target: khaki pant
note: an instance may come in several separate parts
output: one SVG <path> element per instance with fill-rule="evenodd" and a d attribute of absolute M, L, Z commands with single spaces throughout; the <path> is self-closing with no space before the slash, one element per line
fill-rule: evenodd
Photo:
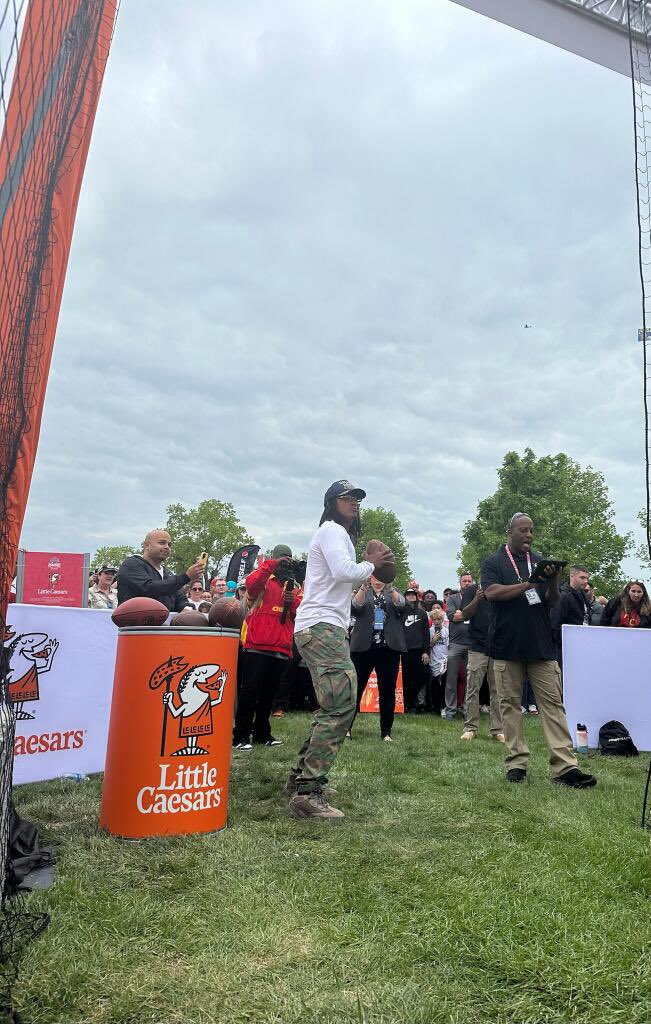
<path fill-rule="evenodd" d="M 550 754 L 549 761 L 553 777 L 559 777 L 577 765 L 562 699 L 561 673 L 557 662 L 552 660 L 510 661 L 495 659 L 493 665 L 496 684 L 500 702 L 503 729 L 507 750 L 506 764 L 507 770 L 517 768 L 526 770 L 530 753 L 524 739 L 521 705 L 523 680 L 526 673 L 535 693 L 542 729 Z"/>
<path fill-rule="evenodd" d="M 470 650 L 468 655 L 464 726 L 466 730 L 476 733 L 479 729 L 480 719 L 479 693 L 485 676 L 487 675 L 490 694 L 490 727 L 491 735 L 496 736 L 502 733 L 502 721 L 492 661 L 487 655 Z"/>

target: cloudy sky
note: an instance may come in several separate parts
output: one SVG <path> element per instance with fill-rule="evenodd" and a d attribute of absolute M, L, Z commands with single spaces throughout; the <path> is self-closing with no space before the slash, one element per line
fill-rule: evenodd
<path fill-rule="evenodd" d="M 496 470 L 508 449 L 566 453 L 605 472 L 621 530 L 633 529 L 644 500 L 641 352 L 636 340 L 641 305 L 637 278 L 630 81 L 442 0 L 237 0 L 187 0 L 182 4 L 123 1 L 103 90 L 81 197 L 23 541 L 31 549 L 92 551 L 101 544 L 134 542 L 163 521 L 166 504 L 216 497 L 233 503 L 247 529 L 265 546 L 281 540 L 305 548 L 320 514 L 324 488 L 343 475 L 368 490 L 368 503 L 393 508 L 403 521 L 414 570 L 421 583 L 441 588 L 452 581 L 464 523 L 496 484 Z"/>

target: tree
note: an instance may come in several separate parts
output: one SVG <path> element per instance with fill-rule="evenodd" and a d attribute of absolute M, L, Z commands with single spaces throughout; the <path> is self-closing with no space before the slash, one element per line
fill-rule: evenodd
<path fill-rule="evenodd" d="M 395 555 L 397 571 L 395 585 L 400 589 L 404 589 L 411 576 L 411 571 L 408 560 L 408 550 L 401 523 L 394 511 L 379 507 L 377 508 L 366 508 L 361 511 L 361 518 L 362 532 L 356 546 L 357 559 L 361 559 L 367 543 L 372 539 L 379 539 L 389 546 Z"/>
<path fill-rule="evenodd" d="M 172 552 L 166 563 L 174 572 L 183 572 L 196 561 L 203 551 L 207 552 L 209 571 L 213 574 L 225 572 L 231 555 L 240 547 L 253 541 L 239 521 L 232 505 L 215 499 L 209 499 L 200 503 L 197 508 L 186 509 L 182 504 L 173 504 L 167 507 L 167 519 L 165 528 L 172 538 Z"/>
<path fill-rule="evenodd" d="M 651 561 L 648 543 L 646 539 L 647 527 L 647 516 L 645 511 L 641 510 L 638 514 L 638 519 L 642 528 L 645 538 L 644 542 L 638 545 L 635 550 L 635 555 L 640 561 L 645 571 L 650 573 L 651 569 Z"/>
<path fill-rule="evenodd" d="M 522 459 L 515 451 L 507 452 L 498 473 L 499 485 L 495 493 L 479 502 L 476 518 L 467 523 L 463 531 L 464 543 L 459 554 L 462 568 L 478 574 L 482 559 L 505 541 L 507 523 L 515 512 L 525 512 L 533 518 L 535 528 L 534 546 L 547 556 L 587 565 L 599 593 L 614 594 L 623 584 L 621 561 L 632 545 L 631 534 L 621 535 L 616 532 L 613 509 L 603 475 L 589 466 L 585 470 L 564 453 L 537 458 L 531 449 L 527 448 Z"/>
<path fill-rule="evenodd" d="M 91 566 L 96 569 L 104 565 L 118 568 L 123 560 L 131 555 L 138 552 L 134 546 L 126 545 L 119 545 L 115 546 L 107 546 L 99 547 L 95 552 L 91 560 Z"/>

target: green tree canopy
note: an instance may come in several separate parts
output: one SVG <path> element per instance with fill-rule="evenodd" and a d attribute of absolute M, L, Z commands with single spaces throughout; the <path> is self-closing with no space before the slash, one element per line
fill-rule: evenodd
<path fill-rule="evenodd" d="M 103 565 L 111 566 L 118 568 L 123 560 L 133 554 L 141 552 L 141 548 L 129 545 L 119 545 L 115 546 L 103 546 L 98 548 L 95 552 L 91 560 L 91 566 L 95 569 L 99 569 Z"/>
<path fill-rule="evenodd" d="M 361 559 L 367 543 L 372 539 L 380 540 L 389 546 L 395 555 L 397 572 L 395 584 L 399 589 L 404 589 L 411 576 L 411 571 L 408 559 L 408 549 L 404 536 L 402 525 L 396 514 L 391 510 L 379 508 L 364 508 L 361 512 L 362 532 L 356 546 L 357 558 Z"/>
<path fill-rule="evenodd" d="M 507 523 L 515 512 L 525 512 L 533 518 L 535 530 L 534 544 L 544 555 L 586 565 L 599 592 L 612 595 L 624 584 L 620 563 L 632 544 L 631 534 L 619 535 L 615 529 L 613 508 L 603 475 L 589 466 L 584 469 L 564 453 L 537 458 L 531 448 L 526 448 L 523 458 L 513 451 L 507 453 L 498 472 L 499 485 L 494 494 L 480 501 L 475 518 L 467 523 L 463 533 L 464 543 L 460 552 L 461 566 L 477 575 L 483 558 L 505 542 Z"/>
<path fill-rule="evenodd" d="M 175 572 L 184 572 L 205 550 L 208 554 L 208 565 L 210 574 L 226 572 L 229 558 L 237 548 L 253 541 L 240 522 L 232 505 L 215 499 L 202 501 L 196 508 L 187 509 L 179 503 L 168 506 L 165 528 L 172 538 L 172 552 L 166 564 Z"/>
<path fill-rule="evenodd" d="M 635 553 L 646 573 L 651 572 L 651 560 L 649 556 L 649 547 L 646 539 L 647 523 L 647 516 L 645 510 L 641 510 L 638 514 L 638 520 L 640 523 L 645 540 L 640 544 L 636 546 Z"/>

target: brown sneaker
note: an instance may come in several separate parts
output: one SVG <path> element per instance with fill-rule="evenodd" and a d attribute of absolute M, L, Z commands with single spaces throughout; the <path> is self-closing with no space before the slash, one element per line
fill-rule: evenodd
<path fill-rule="evenodd" d="M 475 736 L 475 732 L 473 730 L 465 729 L 460 738 L 461 740 L 468 741 L 474 740 Z"/>
<path fill-rule="evenodd" d="M 289 812 L 292 817 L 301 819 L 306 818 L 325 820 L 340 821 L 344 819 L 344 813 L 328 804 L 323 792 L 313 792 L 304 794 L 295 793 L 289 801 Z"/>
<path fill-rule="evenodd" d="M 505 737 L 504 733 L 497 733 L 492 737 L 496 742 L 505 743 Z"/>

